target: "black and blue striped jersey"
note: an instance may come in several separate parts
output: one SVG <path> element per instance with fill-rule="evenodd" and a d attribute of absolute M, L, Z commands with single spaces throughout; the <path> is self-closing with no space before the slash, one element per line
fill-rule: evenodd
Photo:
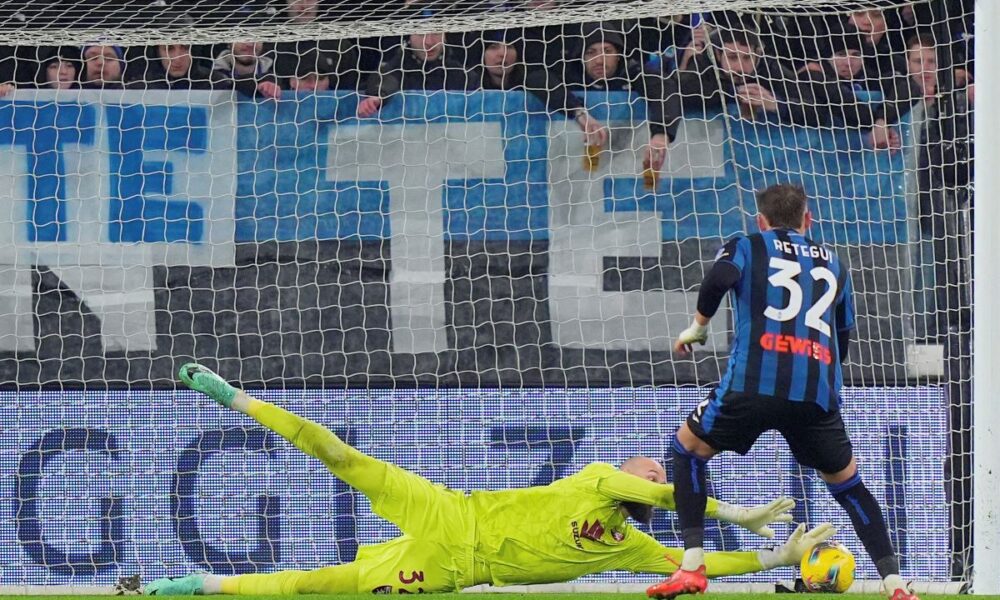
<path fill-rule="evenodd" d="M 739 277 L 729 293 L 735 317 L 734 334 L 728 366 L 716 392 L 718 399 L 730 391 L 764 395 L 796 401 L 815 402 L 827 410 L 839 407 L 839 397 L 842 381 L 838 334 L 854 329 L 855 315 L 849 270 L 831 250 L 790 229 L 774 229 L 730 240 L 718 253 L 717 262 L 728 262 L 739 270 Z"/>

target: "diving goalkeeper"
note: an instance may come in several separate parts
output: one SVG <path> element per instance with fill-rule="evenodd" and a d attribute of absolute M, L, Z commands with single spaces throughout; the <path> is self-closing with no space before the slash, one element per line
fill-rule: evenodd
<path fill-rule="evenodd" d="M 629 515 L 647 522 L 654 506 L 672 510 L 675 501 L 660 464 L 650 459 L 634 456 L 617 469 L 605 463 L 592 463 L 579 472 L 546 486 L 512 490 L 464 493 L 438 486 L 415 474 L 361 453 L 320 425 L 237 390 L 213 372 L 195 363 L 182 366 L 179 379 L 192 389 L 203 392 L 223 406 L 240 411 L 324 463 L 334 475 L 369 497 L 374 513 L 398 526 L 404 535 L 390 541 L 360 548 L 355 561 L 308 571 L 293 570 L 222 577 L 203 573 L 152 581 L 143 590 L 150 595 L 230 594 L 235 595 L 283 595 L 317 593 L 405 593 L 457 591 L 476 584 L 508 585 L 559 582 L 609 570 L 670 574 L 676 569 L 684 551 L 666 547 L 628 523 Z M 737 575 L 796 563 L 811 546 L 834 535 L 834 527 L 826 523 L 808 532 L 801 525 L 781 547 L 753 552 L 720 552 L 706 554 L 708 576 Z M 744 508 L 709 499 L 708 515 L 739 525 L 766 537 L 774 537 L 768 523 L 791 521 L 792 499 L 779 499 L 761 507 Z"/>

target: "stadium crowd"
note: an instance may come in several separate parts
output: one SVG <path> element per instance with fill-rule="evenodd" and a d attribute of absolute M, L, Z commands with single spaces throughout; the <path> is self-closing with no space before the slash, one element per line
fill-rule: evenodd
<path fill-rule="evenodd" d="M 375 117 L 401 90 L 524 90 L 541 100 L 548 110 L 575 118 L 590 146 L 604 146 L 608 140 L 608 127 L 586 111 L 580 92 L 628 90 L 646 100 L 650 135 L 644 163 L 659 170 L 685 110 L 713 109 L 736 103 L 744 118 L 812 127 L 860 129 L 869 148 L 894 150 L 902 145 L 898 122 L 905 116 L 915 123 L 917 191 L 921 238 L 954 238 L 957 225 L 942 222 L 949 202 L 971 207 L 971 113 L 975 96 L 972 32 L 973 0 L 922 0 L 882 7 L 874 0 L 865 9 L 835 14 L 714 11 L 657 18 L 525 27 L 473 33 L 421 33 L 406 36 L 269 43 L 240 42 L 210 45 L 175 44 L 124 48 L 97 42 L 80 47 L 0 47 L 0 98 L 19 88 L 177 90 L 234 88 L 246 100 L 273 101 L 285 94 L 340 90 L 357 94 L 359 117 Z M 480 1 L 390 0 L 381 3 L 339 0 L 158 0 L 142 7 L 129 0 L 25 0 L 2 3 L 0 22 L 18 27 L 121 24 L 123 10 L 134 16 L 125 26 L 168 20 L 167 26 L 273 24 L 309 26 L 337 20 L 425 18 L 472 11 L 510 11 L 510 22 L 517 22 L 517 10 L 541 11 L 572 3 L 565 0 Z M 918 337 L 932 337 L 954 324 L 946 310 L 926 310 L 941 322 L 929 324 Z M 965 303 L 948 297 L 947 307 Z M 945 273 L 926 274 L 939 281 Z"/>
<path fill-rule="evenodd" d="M 360 93 L 359 116 L 372 116 L 400 90 L 524 89 L 539 97 L 550 110 L 576 116 L 594 144 L 604 143 L 604 129 L 584 112 L 577 90 L 633 90 L 648 100 L 655 146 L 672 138 L 680 111 L 737 101 L 747 116 L 756 115 L 799 125 L 860 127 L 871 131 L 870 142 L 875 147 L 895 147 L 900 141 L 892 125 L 918 102 L 957 92 L 963 105 L 974 98 L 970 0 L 942 0 L 950 6 L 940 13 L 928 2 L 821 17 L 717 12 L 650 19 L 520 28 L 474 34 L 424 33 L 398 38 L 285 42 L 273 44 L 241 42 L 219 46 L 166 45 L 128 48 L 96 43 L 77 48 L 0 48 L 0 95 L 19 87 L 106 89 L 207 89 L 231 86 L 247 97 L 276 100 L 284 92 L 350 90 Z M 281 6 L 244 4 L 230 7 L 213 3 L 213 14 L 196 15 L 200 2 L 190 7 L 192 21 L 204 21 L 214 14 L 252 20 L 257 13 L 293 24 L 309 24 L 344 12 L 344 2 L 331 2 L 340 12 L 316 0 L 286 0 Z M 432 14 L 445 3 L 410 2 L 405 3 L 416 18 Z M 523 0 L 533 10 L 543 10 L 558 3 L 545 0 Z M 42 17 L 28 5 L 8 19 Z M 872 97 L 884 99 L 882 104 L 869 102 Z"/>
<path fill-rule="evenodd" d="M 233 88 L 246 100 L 274 101 L 284 94 L 339 90 L 357 94 L 357 115 L 374 118 L 401 90 L 524 90 L 541 100 L 547 110 L 575 118 L 591 148 L 608 143 L 608 127 L 585 110 L 581 91 L 634 91 L 647 102 L 650 137 L 644 164 L 659 170 L 685 110 L 717 109 L 735 103 L 744 118 L 812 127 L 860 129 L 869 148 L 895 150 L 903 143 L 897 123 L 905 117 L 915 124 L 916 162 L 907 169 L 916 175 L 920 237 L 933 240 L 957 237 L 957 225 L 942 221 L 954 206 L 971 207 L 972 146 L 970 134 L 975 93 L 972 33 L 973 0 L 916 0 L 909 3 L 870 1 L 865 9 L 818 16 L 815 12 L 717 11 L 656 18 L 524 27 L 473 33 L 422 33 L 405 36 L 309 41 L 123 47 L 96 42 L 80 47 L 0 47 L 0 99 L 18 88 L 179 90 Z M 517 23 L 518 10 L 542 11 L 574 4 L 573 0 L 389 0 L 379 3 L 362 0 L 154 0 L 147 5 L 127 0 L 15 0 L 0 7 L 0 24 L 25 28 L 154 24 L 166 27 L 274 24 L 309 27 L 333 21 L 424 19 L 462 13 L 510 11 L 506 18 Z M 926 310 L 937 322 L 918 327 L 918 337 L 931 338 L 954 325 L 946 310 Z M 965 305 L 949 282 L 944 306 Z M 941 280 L 945 273 L 927 273 L 928 281 Z"/>

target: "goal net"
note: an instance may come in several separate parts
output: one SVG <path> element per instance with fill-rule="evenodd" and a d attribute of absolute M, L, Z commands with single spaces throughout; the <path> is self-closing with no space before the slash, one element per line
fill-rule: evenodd
<path fill-rule="evenodd" d="M 638 453 L 669 462 L 671 435 L 725 369 L 733 324 L 728 308 L 714 319 L 708 343 L 682 359 L 669 350 L 695 309 L 698 286 L 724 240 L 756 230 L 754 192 L 774 183 L 800 183 L 810 196 L 814 239 L 834 249 L 851 268 L 859 322 L 845 370 L 844 414 L 863 476 L 883 507 L 905 578 L 968 582 L 972 568 L 971 335 L 971 113 L 974 96 L 971 2 L 477 0 L 457 2 L 247 2 L 80 0 L 69 2 L 4 2 L 0 12 L 0 182 L 0 581 L 0 586 L 104 585 L 136 572 L 148 579 L 203 569 L 222 574 L 310 568 L 353 560 L 360 548 L 400 533 L 372 513 L 369 502 L 277 437 L 177 386 L 179 365 L 196 360 L 253 393 L 327 425 L 355 447 L 461 491 L 546 484 L 593 461 L 619 462 Z M 797 499 L 797 522 L 833 522 L 859 560 L 858 579 L 878 579 L 848 520 L 814 472 L 796 465 L 781 438 L 767 433 L 748 456 L 722 455 L 709 466 L 712 494 L 731 503 L 756 504 L 784 494 Z M 708 550 L 757 549 L 768 543 L 738 528 L 709 523 Z M 667 545 L 680 545 L 674 514 L 660 512 L 647 530 Z M 658 577 L 617 572 L 589 576 L 584 582 L 639 584 Z M 732 579 L 766 584 L 796 577 L 788 568 Z"/>

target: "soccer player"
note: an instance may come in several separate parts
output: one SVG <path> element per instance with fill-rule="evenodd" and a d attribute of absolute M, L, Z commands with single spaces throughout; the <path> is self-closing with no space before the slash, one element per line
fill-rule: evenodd
<path fill-rule="evenodd" d="M 682 551 L 666 547 L 628 523 L 628 515 L 651 516 L 651 506 L 673 508 L 672 490 L 659 463 L 637 456 L 625 462 L 620 471 L 605 463 L 592 463 L 576 474 L 545 486 L 505 491 L 464 493 L 433 484 L 417 475 L 359 452 L 322 426 L 237 390 L 211 371 L 194 363 L 181 367 L 180 380 L 193 389 L 205 393 L 220 404 L 246 414 L 323 463 L 339 478 L 369 497 L 374 513 L 399 526 L 404 535 L 391 541 L 361 548 L 354 562 L 307 571 L 289 571 L 224 577 L 198 573 L 175 579 L 160 579 L 147 584 L 145 593 L 155 595 L 226 594 L 257 595 L 376 592 L 397 593 L 457 591 L 476 584 L 502 585 L 556 582 L 614 569 L 668 574 L 675 569 Z M 813 545 L 834 535 L 835 528 L 827 523 L 807 532 L 801 525 L 781 547 L 753 552 L 720 552 L 706 555 L 708 576 L 734 575 L 793 564 Z M 772 538 L 771 522 L 789 522 L 793 501 L 784 497 L 761 507 L 743 508 L 708 499 L 708 514 Z"/>
<path fill-rule="evenodd" d="M 761 232 L 731 240 L 718 253 L 715 264 L 702 282 L 693 324 L 679 335 L 674 348 L 679 355 L 690 351 L 693 344 L 707 341 L 707 326 L 728 291 L 735 311 L 735 332 L 727 371 L 719 384 L 682 424 L 674 437 L 672 459 L 675 504 L 685 548 L 679 569 L 668 579 L 647 589 L 648 596 L 662 599 L 706 590 L 706 557 L 703 546 L 706 501 L 706 462 L 722 450 L 746 454 L 764 431 L 777 430 L 784 437 L 799 464 L 816 469 L 835 499 L 848 513 L 854 528 L 883 579 L 884 589 L 893 600 L 917 600 L 899 575 L 899 566 L 879 504 L 861 480 L 840 412 L 841 364 L 846 357 L 855 319 L 850 274 L 835 253 L 805 236 L 813 220 L 802 187 L 780 183 L 757 193 L 757 223 Z"/>

